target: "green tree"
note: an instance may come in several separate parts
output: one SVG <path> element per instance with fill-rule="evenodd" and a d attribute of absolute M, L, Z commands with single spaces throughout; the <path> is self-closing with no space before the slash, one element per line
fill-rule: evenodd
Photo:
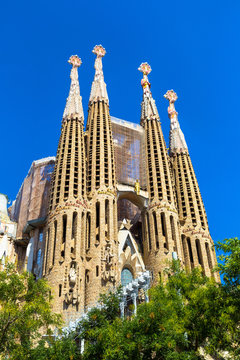
<path fill-rule="evenodd" d="M 27 359 L 30 353 L 30 349 L 34 346 L 41 337 L 41 332 L 51 334 L 50 326 L 58 326 L 61 324 L 60 315 L 51 313 L 50 300 L 50 289 L 45 280 L 41 279 L 36 281 L 33 276 L 27 272 L 19 273 L 13 264 L 7 263 L 2 271 L 0 271 L 0 353 L 4 356 L 10 356 L 11 359 Z"/>
<path fill-rule="evenodd" d="M 219 271 L 223 276 L 224 281 L 226 285 L 230 287 L 236 291 L 240 291 L 240 240 L 237 238 L 229 238 L 231 239 L 226 239 L 220 242 L 217 242 L 216 246 L 217 250 L 221 252 L 219 259 L 220 261 L 217 267 L 217 271 Z"/>
<path fill-rule="evenodd" d="M 53 337 L 49 337 L 48 340 L 43 339 L 39 341 L 39 345 L 30 350 L 28 359 L 31 360 L 47 360 L 45 359 L 52 360 L 77 360 L 81 359 L 80 351 L 74 338 L 72 335 L 67 336 L 63 336 L 58 338 Z"/>
<path fill-rule="evenodd" d="M 169 271 L 170 277 L 166 284 L 162 283 L 150 290 L 150 302 L 138 306 L 138 314 L 130 319 L 119 319 L 117 308 L 111 314 L 111 318 L 108 314 L 109 307 L 115 295 L 111 294 L 111 301 L 102 309 L 93 309 L 86 318 L 80 324 L 79 338 L 85 338 L 85 351 L 83 355 L 84 360 L 93 359 L 120 360 L 154 359 L 169 360 L 176 359 L 180 360 L 185 359 L 195 360 L 202 358 L 199 351 L 203 347 L 206 352 L 215 355 L 220 359 L 219 352 L 226 350 L 238 359 L 237 346 L 239 339 L 237 333 L 237 325 L 239 321 L 239 308 L 230 295 L 221 284 L 216 283 L 213 278 L 204 277 L 200 269 L 194 269 L 190 274 L 180 268 L 179 263 L 174 261 L 173 266 Z M 116 295 L 116 304 L 118 299 L 118 295 Z"/>

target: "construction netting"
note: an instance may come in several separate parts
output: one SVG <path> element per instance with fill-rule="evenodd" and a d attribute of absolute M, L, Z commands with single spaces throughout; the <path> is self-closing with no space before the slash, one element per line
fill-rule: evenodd
<path fill-rule="evenodd" d="M 31 167 L 26 178 L 25 178 L 14 203 L 11 210 L 11 219 L 18 222 L 17 233 L 17 238 L 22 237 L 24 227 L 26 226 L 27 221 L 32 220 L 38 219 L 46 216 L 48 209 L 48 201 L 49 191 L 51 179 L 51 174 L 54 169 L 55 157 L 49 157 L 33 162 Z"/>
<path fill-rule="evenodd" d="M 147 189 L 146 167 L 145 156 L 145 134 L 144 130 L 140 125 L 136 124 L 126 121 L 111 117 L 113 138 L 115 155 L 116 171 L 116 177 L 118 182 L 122 184 L 130 185 L 134 186 L 137 179 L 139 181 L 141 189 Z"/>

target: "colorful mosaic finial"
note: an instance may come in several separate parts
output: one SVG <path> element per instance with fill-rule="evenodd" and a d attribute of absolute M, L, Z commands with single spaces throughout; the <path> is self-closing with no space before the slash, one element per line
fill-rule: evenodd
<path fill-rule="evenodd" d="M 187 152 L 188 150 L 184 135 L 180 127 L 180 125 L 178 119 L 178 114 L 176 110 L 175 109 L 175 102 L 178 98 L 177 94 L 172 90 L 168 90 L 164 96 L 168 101 L 169 99 L 168 115 L 170 119 L 170 142 L 169 146 L 170 154 L 177 152 Z"/>
<path fill-rule="evenodd" d="M 97 57 L 104 57 L 106 53 L 106 52 L 105 48 L 101 45 L 96 45 L 92 51 L 93 53 L 97 55 Z"/>
<path fill-rule="evenodd" d="M 165 98 L 169 100 L 169 102 L 174 103 L 178 98 L 177 94 L 172 90 L 168 90 L 164 96 Z"/>
<path fill-rule="evenodd" d="M 177 94 L 172 90 L 168 90 L 164 96 L 165 98 L 169 100 L 168 114 L 170 118 L 172 118 L 176 115 L 178 114 L 176 110 L 175 111 L 175 106 L 174 104 L 175 102 L 178 98 Z"/>
<path fill-rule="evenodd" d="M 108 103 L 108 97 L 106 87 L 106 85 L 104 81 L 103 69 L 102 62 L 102 57 L 105 56 L 106 52 L 105 47 L 104 49 L 102 45 L 96 45 L 92 51 L 96 56 L 94 67 L 95 69 L 95 73 L 94 80 L 92 84 L 91 92 L 89 101 L 91 102 L 92 101 L 97 99 L 101 100 L 105 99 Z"/>
<path fill-rule="evenodd" d="M 139 66 L 138 70 L 143 73 L 143 77 L 141 80 L 141 85 L 143 89 L 143 95 L 142 110 L 141 121 L 145 121 L 146 119 L 150 119 L 155 118 L 159 119 L 159 117 L 155 102 L 153 98 L 152 97 L 151 91 L 150 89 L 151 85 L 148 79 L 148 75 L 152 70 L 150 65 L 146 62 L 144 62 Z"/>
<path fill-rule="evenodd" d="M 82 63 L 82 61 L 77 55 L 73 55 L 69 58 L 68 62 L 74 67 L 80 67 Z"/>
<path fill-rule="evenodd" d="M 152 70 L 150 65 L 146 62 L 144 63 L 142 63 L 138 69 L 138 70 L 144 74 L 144 75 L 148 75 Z"/>
<path fill-rule="evenodd" d="M 83 121 L 84 118 L 82 104 L 82 99 L 80 95 L 80 90 L 78 78 L 78 68 L 82 63 L 81 59 L 76 55 L 72 55 L 69 59 L 68 61 L 72 66 L 71 72 L 70 74 L 71 82 L 69 96 L 68 96 L 63 116 L 63 120 L 64 120 L 68 117 L 73 116 L 75 116 Z"/>
<path fill-rule="evenodd" d="M 152 70 L 150 65 L 146 62 L 144 63 L 142 63 L 138 69 L 139 71 L 143 73 L 143 79 L 141 81 L 142 89 L 143 87 L 144 96 L 149 97 L 150 95 L 150 89 L 151 85 L 148 79 L 148 75 Z"/>

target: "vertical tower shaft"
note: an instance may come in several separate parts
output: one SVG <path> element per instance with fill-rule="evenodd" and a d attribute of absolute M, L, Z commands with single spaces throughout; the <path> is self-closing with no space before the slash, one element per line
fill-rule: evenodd
<path fill-rule="evenodd" d="M 86 246 L 86 272 L 85 276 L 86 292 L 86 303 L 89 305 L 97 300 L 99 295 L 104 289 L 114 285 L 118 279 L 118 255 L 117 232 L 117 208 L 116 185 L 114 156 L 111 121 L 109 113 L 109 102 L 102 69 L 102 58 L 107 51 L 100 45 L 95 47 L 93 51 L 96 55 L 95 66 L 95 74 L 90 96 L 87 125 L 87 195 L 91 205 L 91 211 L 89 215 L 88 240 Z"/>
<path fill-rule="evenodd" d="M 209 231 L 207 218 L 196 176 L 194 171 L 186 142 L 178 121 L 178 114 L 175 108 L 174 104 L 177 99 L 177 95 L 173 90 L 169 90 L 164 96 L 169 100 L 168 114 L 170 119 L 170 155 L 175 179 L 176 187 L 177 200 L 179 211 L 179 216 L 181 227 L 181 240 L 183 248 L 183 259 L 184 263 L 187 268 L 193 268 L 200 265 L 207 276 L 211 276 L 213 267 L 216 265 L 216 257 L 211 237 Z M 219 277 L 216 272 L 215 276 L 218 281 Z"/>
<path fill-rule="evenodd" d="M 76 56 L 72 56 L 68 61 L 72 65 L 70 90 L 63 116 L 61 134 L 58 146 L 54 174 L 53 174 L 50 197 L 49 213 L 46 228 L 45 257 L 43 273 L 48 280 L 52 289 L 54 297 L 54 311 L 62 312 L 63 316 L 66 321 L 73 319 L 77 316 L 77 312 L 83 311 L 84 307 L 84 261 L 85 257 L 84 250 L 83 239 L 85 231 L 85 214 L 87 206 L 86 197 L 86 183 L 85 154 L 83 134 L 83 126 L 84 118 L 78 78 L 78 72 L 77 68 L 81 65 L 81 60 Z"/>
<path fill-rule="evenodd" d="M 180 242 L 179 229 L 179 224 L 177 210 L 175 205 L 171 171 L 169 164 L 169 160 L 163 135 L 160 120 L 157 109 L 150 90 L 150 84 L 147 76 L 151 70 L 150 66 L 146 63 L 142 63 L 139 69 L 143 74 L 143 78 L 141 82 L 143 89 L 143 96 L 141 116 L 141 125 L 144 127 L 146 135 L 146 153 L 148 173 L 148 187 L 150 203 L 145 215 L 145 229 L 146 238 L 144 242 L 144 259 L 147 267 L 154 272 L 154 281 L 157 282 L 159 276 L 166 265 L 166 261 L 172 259 L 172 253 L 176 252 L 181 256 L 182 251 Z"/>

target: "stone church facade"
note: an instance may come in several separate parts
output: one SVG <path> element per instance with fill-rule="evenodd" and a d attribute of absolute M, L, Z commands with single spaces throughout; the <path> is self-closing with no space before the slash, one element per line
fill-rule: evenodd
<path fill-rule="evenodd" d="M 205 209 L 185 139 L 178 120 L 178 114 L 175 108 L 176 93 L 170 89 L 164 96 L 169 101 L 168 114 L 170 121 L 170 137 L 169 152 L 166 147 L 158 111 L 150 89 L 149 74 L 152 68 L 145 62 L 138 68 L 143 75 L 141 82 L 143 90 L 140 121 L 139 125 L 109 116 L 109 100 L 103 74 L 102 59 L 107 51 L 100 45 L 94 47 L 95 61 L 95 73 L 89 100 L 87 122 L 84 130 L 84 115 L 78 77 L 78 70 L 82 60 L 75 55 L 70 57 L 69 62 L 72 66 L 70 90 L 63 116 L 61 132 L 56 156 L 34 161 L 15 201 L 10 209 L 11 220 L 18 224 L 14 244 L 21 249 L 18 261 L 19 268 L 26 268 L 38 277 L 46 277 L 52 289 L 54 311 L 61 312 L 66 321 L 76 318 L 97 301 L 99 294 L 120 284 L 125 285 L 147 270 L 151 273 L 153 284 L 164 278 L 164 269 L 172 258 L 179 258 L 182 265 L 190 270 L 199 265 L 207 276 L 213 276 L 219 282 L 219 275 L 212 271 L 216 263 L 216 256 L 209 230 Z"/>

